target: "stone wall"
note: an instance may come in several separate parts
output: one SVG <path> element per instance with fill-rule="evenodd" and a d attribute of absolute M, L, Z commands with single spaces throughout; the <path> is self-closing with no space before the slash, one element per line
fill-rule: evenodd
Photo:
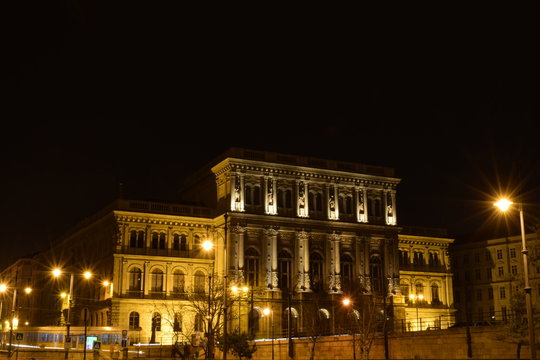
<path fill-rule="evenodd" d="M 389 359 L 436 359 L 440 360 L 447 359 L 516 359 L 517 345 L 497 340 L 498 336 L 505 331 L 498 327 L 471 327 L 470 332 L 470 346 L 467 337 L 467 328 L 461 328 L 433 331 L 412 332 L 389 335 L 388 340 Z M 316 345 L 316 360 L 349 360 L 353 358 L 352 336 L 320 337 Z M 295 360 L 309 359 L 312 344 L 308 338 L 293 339 Z M 272 350 L 271 341 L 261 341 L 256 343 L 258 348 L 254 355 L 254 360 L 272 360 Z M 274 360 L 289 360 L 288 353 L 288 341 L 284 339 L 274 340 Z M 376 338 L 369 355 L 369 359 L 385 359 L 384 348 L 384 337 Z M 521 359 L 529 359 L 528 345 L 521 348 Z M 356 359 L 362 359 L 361 355 L 357 350 Z"/>

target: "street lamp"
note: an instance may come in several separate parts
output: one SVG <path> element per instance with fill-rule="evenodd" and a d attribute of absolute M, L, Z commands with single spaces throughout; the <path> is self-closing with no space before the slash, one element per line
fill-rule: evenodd
<path fill-rule="evenodd" d="M 522 203 L 518 204 L 519 211 L 522 246 L 523 264 L 524 289 L 525 295 L 527 316 L 530 352 L 532 360 L 537 360 L 536 351 L 536 345 L 535 332 L 533 318 L 533 313 L 531 293 L 531 288 L 529 283 L 528 256 L 528 250 L 526 244 L 524 222 L 523 208 Z M 503 212 L 507 211 L 513 203 L 509 200 L 504 198 L 497 201 L 494 205 L 500 209 Z"/>
<path fill-rule="evenodd" d="M 273 311 L 269 308 L 265 308 L 263 311 L 263 315 L 266 316 L 271 315 L 271 320 L 270 318 L 271 324 L 271 351 L 272 355 L 271 359 L 274 360 L 274 322 L 273 315 L 274 317 Z"/>
<path fill-rule="evenodd" d="M 350 299 L 349 298 L 345 298 L 342 300 L 342 304 L 346 307 L 348 311 L 347 311 L 349 319 L 351 322 L 352 303 Z M 353 353 L 353 360 L 356 360 L 356 347 L 355 330 L 356 330 L 352 325 L 351 328 L 352 341 Z"/>
<path fill-rule="evenodd" d="M 416 316 L 417 320 L 416 325 L 416 331 L 421 330 L 421 325 L 419 319 L 418 307 L 418 303 L 422 301 L 424 297 L 423 294 L 417 294 L 419 295 L 411 294 L 410 293 L 409 298 L 415 302 L 416 306 Z"/>
<path fill-rule="evenodd" d="M 12 306 L 11 310 L 12 314 L 10 321 L 9 345 L 8 352 L 8 358 L 11 358 L 13 345 L 12 346 L 13 338 L 13 330 L 16 322 L 17 324 L 18 322 L 18 318 L 14 317 L 16 316 L 16 307 L 17 289 L 18 288 L 14 287 L 13 292 L 12 302 Z M 1 284 L 3 285 L 0 285 L 0 290 L 1 292 L 5 292 L 7 290 L 7 286 L 5 284 Z M 29 287 L 26 287 L 24 290 L 26 294 L 31 294 L 29 293 L 33 290 Z"/>
<path fill-rule="evenodd" d="M 65 355 L 65 359 L 68 359 L 69 350 L 71 342 L 70 333 L 70 314 L 72 305 L 73 289 L 74 278 L 74 274 L 72 271 L 70 274 L 70 279 L 69 292 L 67 296 L 68 304 L 66 320 L 66 326 Z M 58 268 L 54 268 L 52 273 L 54 277 L 58 277 L 62 275 L 62 270 Z M 83 278 L 89 279 L 92 277 L 92 273 L 86 270 L 83 274 Z M 86 347 L 86 344 L 83 345 Z"/>

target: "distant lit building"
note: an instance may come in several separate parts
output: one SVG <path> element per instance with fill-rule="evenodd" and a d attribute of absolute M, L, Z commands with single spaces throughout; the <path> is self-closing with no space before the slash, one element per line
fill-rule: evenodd
<path fill-rule="evenodd" d="M 522 244 L 521 235 L 455 244 L 451 247 L 454 266 L 454 283 L 455 305 L 458 310 L 456 320 L 460 322 L 506 321 L 511 314 L 511 300 L 516 293 L 523 290 L 523 269 Z M 526 234 L 527 247 L 529 251 L 530 266 L 529 275 L 533 303 L 540 301 L 540 261 L 540 239 L 537 233 Z"/>
<path fill-rule="evenodd" d="M 98 214 L 82 222 L 57 241 L 51 249 L 36 256 L 34 260 L 42 269 L 59 264 L 74 272 L 73 305 L 69 320 L 73 326 L 83 325 L 85 315 L 89 326 L 97 327 L 110 326 L 118 331 L 127 330 L 131 341 L 171 343 L 173 330 L 204 334 L 204 320 L 191 313 L 178 310 L 191 294 L 209 294 L 211 277 L 222 279 L 226 272 L 228 286 L 249 287 L 249 292 L 231 312 L 235 321 L 229 323 L 230 329 L 250 332 L 259 337 L 270 337 L 269 318 L 263 318 L 263 309 L 270 306 L 274 312 L 275 336 L 283 336 L 290 329 L 295 334 L 309 334 L 308 320 L 317 315 L 322 320 L 324 334 L 344 332 L 345 314 L 341 305 L 342 298 L 354 294 L 384 301 L 395 330 L 411 330 L 449 326 L 453 311 L 452 282 L 447 249 L 452 240 L 444 237 L 405 232 L 397 225 L 396 190 L 399 181 L 391 168 L 314 158 L 233 148 L 188 179 L 182 187 L 183 204 L 162 203 L 120 199 Z M 41 325 L 57 325 L 65 322 L 67 305 L 57 298 L 61 290 L 68 288 L 68 275 L 39 292 L 41 306 L 58 308 L 55 322 L 35 311 L 35 323 Z M 425 294 L 418 312 L 424 322 L 416 322 L 416 305 L 409 301 L 410 292 Z M 49 274 L 42 272 L 32 277 L 39 284 L 50 284 Z M 78 274 L 88 268 L 96 275 L 90 280 L 81 279 Z M 207 252 L 201 246 L 207 239 L 215 245 L 213 251 Z M 319 308 L 313 310 L 314 298 Z M 230 293 L 231 298 L 242 295 Z"/>

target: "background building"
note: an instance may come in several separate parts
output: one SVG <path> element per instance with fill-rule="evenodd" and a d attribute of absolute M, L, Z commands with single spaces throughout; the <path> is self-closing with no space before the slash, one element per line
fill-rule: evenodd
<path fill-rule="evenodd" d="M 512 298 L 519 293 L 523 294 L 523 264 L 521 235 L 456 244 L 451 247 L 454 266 L 454 283 L 455 305 L 458 311 L 456 321 L 461 322 L 505 322 L 512 313 Z M 540 292 L 540 265 L 538 261 L 540 254 L 540 243 L 538 233 L 526 234 L 527 247 L 529 252 L 529 276 L 533 302 L 538 304 Z"/>
<path fill-rule="evenodd" d="M 193 300 L 212 302 L 220 290 L 227 289 L 229 331 L 246 331 L 257 337 L 341 333 L 367 313 L 362 313 L 370 304 L 380 326 L 401 331 L 446 327 L 453 322 L 452 282 L 447 249 L 452 240 L 440 235 L 402 233 L 397 221 L 396 190 L 400 180 L 395 178 L 392 168 L 233 148 L 189 178 L 181 189 L 179 203 L 164 203 L 119 199 L 101 212 L 72 229 L 48 250 L 33 257 L 32 283 L 38 290 L 40 309 L 28 309 L 33 325 L 64 325 L 69 318 L 71 326 L 108 327 L 117 332 L 127 330 L 130 341 L 172 343 L 180 332 L 185 338 L 202 337 L 208 329 L 206 310 L 194 311 Z M 49 269 L 59 265 L 66 271 L 64 276 L 52 279 Z M 73 278 L 71 305 L 59 294 L 68 290 Z M 411 293 L 425 295 L 421 302 L 411 300 Z M 94 274 L 89 280 L 79 276 L 88 269 Z M 213 245 L 212 251 L 205 250 L 202 245 L 209 240 Z M 345 298 L 353 300 L 348 308 L 342 304 Z M 2 273 L 3 280 L 10 283 L 10 275 Z M 273 315 L 264 317 L 264 309 L 269 309 Z M 58 310 L 42 312 L 43 308 Z"/>

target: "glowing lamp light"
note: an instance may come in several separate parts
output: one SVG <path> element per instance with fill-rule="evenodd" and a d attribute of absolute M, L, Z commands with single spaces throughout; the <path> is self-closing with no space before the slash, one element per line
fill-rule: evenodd
<path fill-rule="evenodd" d="M 345 306 L 349 306 L 351 301 L 349 300 L 351 299 L 346 298 L 344 299 L 342 300 L 344 301 L 342 301 Z"/>
<path fill-rule="evenodd" d="M 105 280 L 104 282 L 103 280 L 103 286 L 109 286 L 110 285 L 109 281 Z"/>
<path fill-rule="evenodd" d="M 494 205 L 504 212 L 508 210 L 509 208 L 513 203 L 513 202 L 505 198 L 503 198 L 494 203 Z"/>
<path fill-rule="evenodd" d="M 207 240 L 205 241 L 204 241 L 201 245 L 205 251 L 210 251 L 212 249 L 214 245 L 211 241 Z"/>
<path fill-rule="evenodd" d="M 29 287 L 26 287 L 24 290 L 26 294 L 30 294 L 32 291 L 33 290 Z"/>
<path fill-rule="evenodd" d="M 0 292 L 5 292 L 7 289 L 7 285 L 3 284 L 0 284 Z"/>
<path fill-rule="evenodd" d="M 250 289 L 246 286 L 245 286 L 242 288 L 243 292 L 248 292 L 249 290 Z"/>
<path fill-rule="evenodd" d="M 92 273 L 88 271 L 87 271 L 83 273 L 83 275 L 86 279 L 90 279 L 92 277 Z"/>
<path fill-rule="evenodd" d="M 67 296 L 68 295 L 64 292 L 63 292 L 60 294 L 61 298 L 66 298 Z"/>
<path fill-rule="evenodd" d="M 62 272 L 60 269 L 56 268 L 52 271 L 53 276 L 56 277 L 60 276 Z"/>
<path fill-rule="evenodd" d="M 268 308 L 264 308 L 266 309 L 263 309 L 263 315 L 268 316 L 271 312 L 272 311 Z"/>

